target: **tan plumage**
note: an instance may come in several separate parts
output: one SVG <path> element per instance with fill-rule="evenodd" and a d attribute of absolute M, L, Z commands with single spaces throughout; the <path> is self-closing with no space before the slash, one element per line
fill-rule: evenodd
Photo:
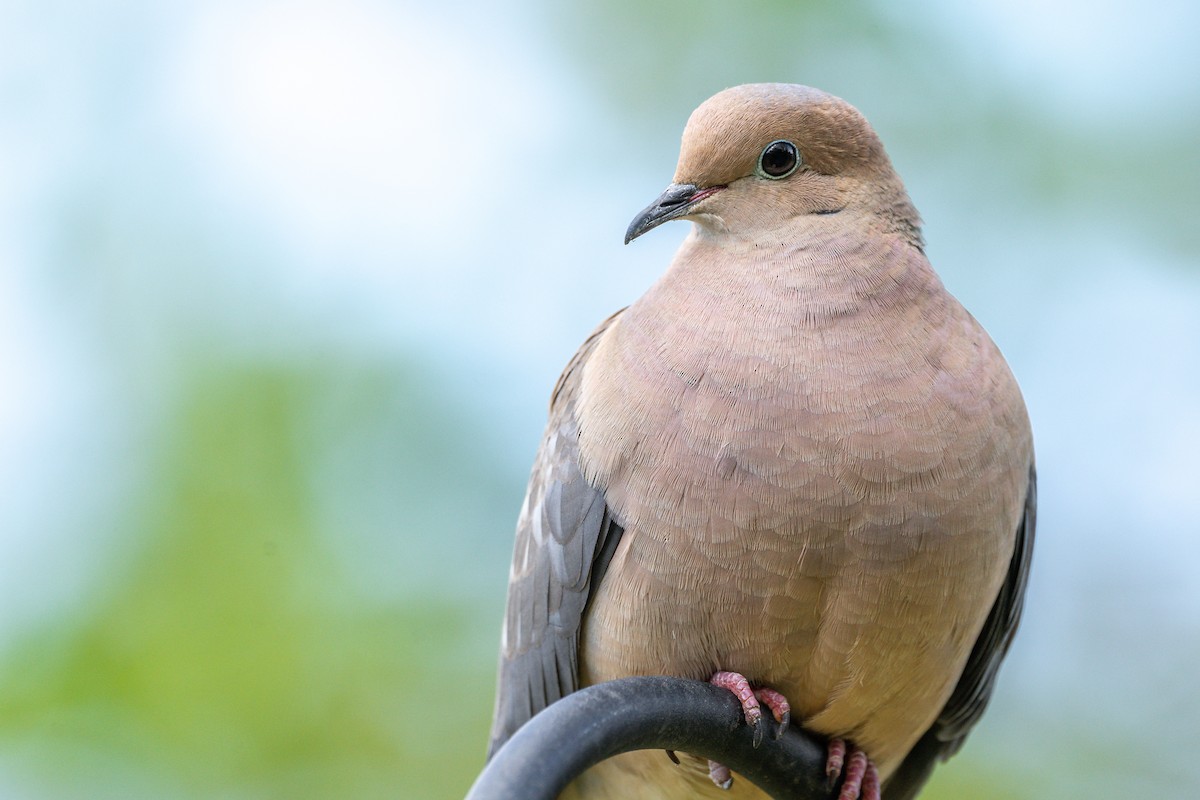
<path fill-rule="evenodd" d="M 702 105 L 687 123 L 673 188 L 630 227 L 634 237 L 663 219 L 688 218 L 696 223 L 667 272 L 641 299 L 600 326 L 568 367 L 552 399 L 551 420 L 519 525 L 501 660 L 493 749 L 539 708 L 580 686 L 632 674 L 667 674 L 704 679 L 730 669 L 788 696 L 796 719 L 812 732 L 854 740 L 877 764 L 888 799 L 915 795 L 934 760 L 954 752 L 982 711 L 1019 616 L 1033 536 L 1033 453 L 1030 429 L 1019 390 L 1001 355 L 981 327 L 942 286 L 923 254 L 917 215 L 871 127 L 851 105 L 808 87 L 768 84 L 727 89 Z M 572 788 L 585 797 L 761 797 L 745 780 L 723 793 L 694 765 L 675 766 L 657 752 L 622 755 L 593 769 Z M 794 143 L 802 160 L 795 172 L 774 180 L 758 164 L 765 147 L 779 139 Z"/>

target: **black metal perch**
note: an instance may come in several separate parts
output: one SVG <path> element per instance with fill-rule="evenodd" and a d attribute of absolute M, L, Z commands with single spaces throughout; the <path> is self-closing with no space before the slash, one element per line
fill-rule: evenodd
<path fill-rule="evenodd" d="M 781 739 L 773 739 L 773 719 L 759 748 L 754 749 L 752 730 L 746 725 L 740 705 L 731 692 L 700 681 L 666 677 L 633 677 L 613 681 L 582 689 L 549 706 L 526 723 L 492 758 L 469 791 L 466 800 L 553 800 L 575 777 L 594 764 L 621 753 L 641 749 L 674 750 L 718 760 L 778 800 L 828 800 L 836 795 L 825 780 L 825 742 L 792 724 Z"/>

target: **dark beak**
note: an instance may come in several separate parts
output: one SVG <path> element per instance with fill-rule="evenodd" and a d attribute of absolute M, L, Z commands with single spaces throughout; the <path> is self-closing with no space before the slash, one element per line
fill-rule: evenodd
<path fill-rule="evenodd" d="M 671 184 L 653 203 L 637 215 L 628 228 L 625 237 L 626 244 L 646 232 L 668 221 L 686 216 L 697 202 L 726 187 L 716 186 L 703 189 L 691 184 Z"/>

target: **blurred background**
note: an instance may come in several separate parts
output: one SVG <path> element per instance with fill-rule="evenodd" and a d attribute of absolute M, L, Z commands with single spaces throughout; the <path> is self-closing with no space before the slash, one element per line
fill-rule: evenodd
<path fill-rule="evenodd" d="M 482 764 L 513 527 L 555 377 L 593 325 L 640 294 L 662 272 L 687 225 L 669 225 L 624 249 L 624 226 L 670 181 L 685 118 L 699 102 L 726 85 L 766 80 L 810 83 L 851 100 L 875 123 L 925 220 L 929 255 L 949 286 L 993 333 L 1023 384 L 1036 431 L 1040 477 L 1039 541 L 1025 621 L 989 712 L 961 755 L 937 772 L 927 798 L 1188 798 L 1200 796 L 1200 698 L 1193 667 L 1200 654 L 1200 156 L 1200 8 L 1193 4 L 1033 0 L 783 2 L 440 2 L 207 0 L 85 3 L 6 1 L 0 9 L 0 798 L 461 798 Z"/>

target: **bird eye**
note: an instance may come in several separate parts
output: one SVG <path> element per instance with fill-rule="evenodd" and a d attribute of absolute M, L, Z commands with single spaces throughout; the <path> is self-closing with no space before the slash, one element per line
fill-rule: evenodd
<path fill-rule="evenodd" d="M 782 179 L 794 172 L 800 162 L 800 156 L 795 144 L 785 140 L 778 140 L 766 145 L 759 159 L 758 170 L 761 175 L 770 179 Z"/>

